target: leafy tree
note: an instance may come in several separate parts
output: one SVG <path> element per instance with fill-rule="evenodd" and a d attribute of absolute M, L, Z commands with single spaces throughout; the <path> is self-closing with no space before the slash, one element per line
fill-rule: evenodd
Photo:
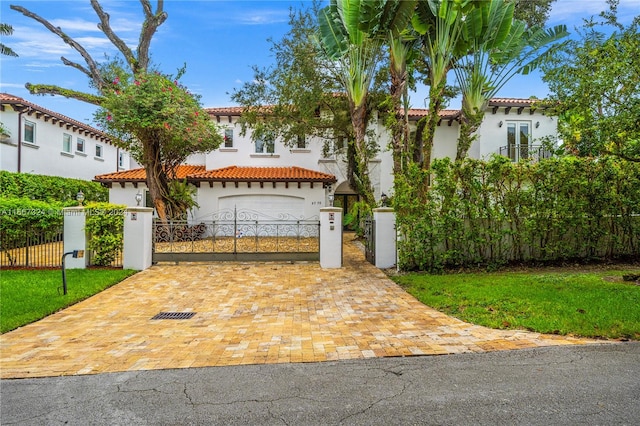
<path fill-rule="evenodd" d="M 138 46 L 135 52 L 112 30 L 109 14 L 104 11 L 98 0 L 91 0 L 91 4 L 101 22 L 98 26 L 122 55 L 123 61 L 113 61 L 102 65 L 95 61 L 83 46 L 49 21 L 20 6 L 11 5 L 11 8 L 38 22 L 78 52 L 85 61 L 85 66 L 61 57 L 63 63 L 84 73 L 90 80 L 90 85 L 97 93 L 87 93 L 68 89 L 55 85 L 25 84 L 31 94 L 54 94 L 76 99 L 103 107 L 99 113 L 107 130 L 114 131 L 123 138 L 123 147 L 131 149 L 134 155 L 145 167 L 149 191 L 159 216 L 163 219 L 173 215 L 182 216 L 181 203 L 172 201 L 169 183 L 179 159 L 184 159 L 191 153 L 214 149 L 222 138 L 213 131 L 213 126 L 204 121 L 208 117 L 195 98 L 183 87 L 174 82 L 171 76 L 156 74 L 150 67 L 149 49 L 153 35 L 168 16 L 163 9 L 164 1 L 158 0 L 155 12 L 149 0 L 140 0 L 145 18 L 141 28 Z M 184 141 L 186 133 L 190 135 L 192 143 Z M 170 101 L 180 101 L 184 104 L 170 105 Z"/>
<path fill-rule="evenodd" d="M 542 27 L 547 22 L 552 5 L 557 0 L 514 0 L 515 5 L 514 14 L 515 19 L 526 23 L 528 27 Z"/>
<path fill-rule="evenodd" d="M 559 133 L 568 151 L 581 156 L 596 156 L 604 154 L 613 154 L 632 161 L 640 162 L 640 60 L 639 14 L 626 28 L 617 21 L 615 7 L 618 2 L 611 2 L 611 11 L 600 14 L 606 21 L 598 23 L 592 19 L 586 21 L 579 34 L 579 38 L 568 43 L 565 48 L 555 54 L 550 62 L 545 64 L 543 80 L 548 83 L 551 92 L 548 103 L 559 117 Z M 607 35 L 613 25 L 615 31 Z"/>
<path fill-rule="evenodd" d="M 338 94 L 343 92 L 342 86 L 330 69 L 331 63 L 320 54 L 317 38 L 317 17 L 321 8 L 320 1 L 314 1 L 310 7 L 295 11 L 291 10 L 289 19 L 290 31 L 279 40 L 269 40 L 272 44 L 271 51 L 276 63 L 266 68 L 253 67 L 254 73 L 253 81 L 247 82 L 231 93 L 231 98 L 244 108 L 239 122 L 244 133 L 250 127 L 253 140 L 279 138 L 288 146 L 295 147 L 307 137 L 318 137 L 325 140 L 323 151 L 327 156 L 334 152 L 347 155 L 347 174 L 351 187 L 357 188 L 358 177 L 355 165 L 354 134 L 350 119 L 347 98 Z"/>
<path fill-rule="evenodd" d="M 0 43 L 0 54 L 7 56 L 16 57 L 19 55 L 9 47 L 2 43 Z M 11 25 L 4 23 L 0 23 L 0 35 L 4 36 L 8 36 L 13 34 L 13 28 Z"/>

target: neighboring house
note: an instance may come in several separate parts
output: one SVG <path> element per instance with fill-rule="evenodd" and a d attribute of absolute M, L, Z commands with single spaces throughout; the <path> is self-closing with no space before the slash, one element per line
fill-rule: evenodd
<path fill-rule="evenodd" d="M 0 166 L 1 170 L 91 180 L 98 174 L 129 169 L 133 164 L 128 152 L 113 145 L 108 135 L 90 126 L 32 103 L 22 98 L 5 93 L 0 93 L 0 119 L 9 134 L 0 137 Z"/>
<path fill-rule="evenodd" d="M 242 135 L 238 120 L 242 111 L 241 107 L 207 108 L 211 117 L 216 120 L 224 134 L 224 145 L 210 153 L 193 156 L 178 170 L 178 178 L 185 179 L 197 188 L 196 200 L 200 207 L 191 212 L 194 220 L 203 220 L 224 209 L 244 209 L 260 211 L 270 214 L 284 213 L 301 218 L 317 217 L 320 208 L 329 205 L 333 198 L 334 205 L 343 207 L 348 211 L 358 197 L 348 182 L 346 161 L 343 147 L 335 146 L 326 153 L 322 146 L 328 141 L 300 138 L 295 147 L 288 147 L 276 140 L 264 140 L 252 141 L 250 134 Z M 547 156 L 543 150 L 538 149 L 540 138 L 556 135 L 557 118 L 544 115 L 544 111 L 533 107 L 534 100 L 512 99 L 493 99 L 489 103 L 485 119 L 477 133 L 478 137 L 469 150 L 469 158 L 486 158 L 494 154 L 506 155 L 516 162 L 519 158 Z M 372 128 L 377 138 L 380 149 L 376 157 L 370 161 L 370 173 L 376 199 L 380 199 L 383 193 L 389 194 L 393 192 L 392 156 L 389 147 L 390 137 L 381 119 L 374 119 Z M 96 176 L 96 180 L 110 187 L 110 201 L 136 206 L 135 195 L 146 193 L 145 176 L 143 168 L 129 171 Z M 433 150 L 433 158 L 455 157 L 459 128 L 460 110 L 446 110 L 441 112 Z M 412 125 L 427 114 L 427 110 L 413 109 L 408 112 Z M 142 200 L 148 205 L 146 194 Z"/>

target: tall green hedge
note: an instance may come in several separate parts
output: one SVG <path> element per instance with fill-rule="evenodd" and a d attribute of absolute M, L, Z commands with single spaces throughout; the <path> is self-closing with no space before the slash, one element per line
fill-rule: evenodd
<path fill-rule="evenodd" d="M 569 157 L 554 158 L 534 163 L 512 163 L 506 157 L 496 156 L 488 161 L 468 159 L 458 164 L 446 159 L 435 161 L 430 172 L 414 168 L 397 181 L 394 202 L 401 241 L 399 248 L 399 266 L 404 269 L 434 271 L 449 267 L 505 264 L 511 262 L 548 262 L 575 259 L 614 258 L 624 256 L 640 256 L 640 164 L 609 157 L 596 159 Z"/>
<path fill-rule="evenodd" d="M 79 191 L 83 192 L 86 201 L 104 202 L 108 201 L 108 189 L 96 182 L 87 181 L 76 179 L 39 175 L 24 173 L 16 173 L 4 171 L 0 171 L 0 197 L 9 198 L 25 198 L 33 200 L 38 200 L 50 202 L 60 202 L 67 206 L 76 205 L 76 195 Z"/>

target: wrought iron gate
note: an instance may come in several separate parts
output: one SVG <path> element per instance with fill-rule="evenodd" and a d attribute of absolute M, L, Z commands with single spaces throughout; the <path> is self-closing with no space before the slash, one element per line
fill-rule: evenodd
<path fill-rule="evenodd" d="M 227 209 L 215 213 L 205 220 L 197 221 L 172 221 L 168 222 L 154 221 L 153 228 L 153 262 L 170 261 L 259 261 L 319 260 L 319 231 L 320 223 L 318 218 L 300 219 L 288 214 L 281 214 L 276 217 L 270 217 L 258 211 Z"/>
<path fill-rule="evenodd" d="M 375 265 L 376 262 L 375 257 L 375 220 L 370 216 L 363 220 L 363 225 L 365 244 L 365 254 L 366 260 Z"/>

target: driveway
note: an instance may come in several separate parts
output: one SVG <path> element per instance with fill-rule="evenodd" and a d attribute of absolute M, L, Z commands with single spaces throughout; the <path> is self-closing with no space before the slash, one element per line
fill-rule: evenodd
<path fill-rule="evenodd" d="M 346 241 L 344 247 L 344 268 L 323 271 L 317 263 L 237 263 L 159 265 L 152 267 L 93 297 L 39 321 L 1 336 L 1 379 L 181 368 L 280 363 L 315 362 L 365 358 L 470 353 L 575 344 L 603 344 L 603 341 L 516 331 L 493 330 L 465 323 L 423 305 L 390 280 L 383 272 L 366 262 L 362 253 L 352 241 Z M 190 319 L 151 319 L 160 312 L 195 312 Z"/>

